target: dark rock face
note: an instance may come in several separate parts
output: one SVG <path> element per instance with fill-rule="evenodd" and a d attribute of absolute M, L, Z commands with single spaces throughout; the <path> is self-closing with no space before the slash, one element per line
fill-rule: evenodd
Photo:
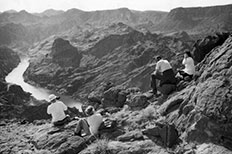
<path fill-rule="evenodd" d="M 209 36 L 201 40 L 199 40 L 194 44 L 193 55 L 195 61 L 197 62 L 201 62 L 208 53 L 214 48 L 223 44 L 225 40 L 229 37 L 230 34 L 228 33 L 221 33 L 223 34 L 217 33 L 217 35 L 215 36 Z"/>
<path fill-rule="evenodd" d="M 1 65 L 0 70 L 0 80 L 4 81 L 5 80 L 5 76 L 14 68 L 17 66 L 20 61 L 19 56 L 12 50 L 6 47 L 0 47 L 0 67 Z"/>
<path fill-rule="evenodd" d="M 20 86 L 16 85 L 11 85 L 6 83 L 2 81 L 0 81 L 1 90 L 0 91 L 1 92 L 0 99 L 0 104 L 1 102 L 0 109 L 1 113 L 0 115 L 0 119 L 4 119 L 4 118 L 8 119 L 16 117 L 20 118 L 21 113 L 23 110 L 21 107 L 26 104 L 27 104 L 30 99 L 30 95 L 32 94 L 24 92 L 22 88 Z"/>
<path fill-rule="evenodd" d="M 82 56 L 77 49 L 77 48 L 74 47 L 69 43 L 70 42 L 61 38 L 56 38 L 58 39 L 55 39 L 53 44 L 52 47 L 52 52 L 50 54 L 52 57 L 53 61 L 64 67 L 64 66 L 68 67 L 69 66 L 78 67 L 80 63 Z"/>

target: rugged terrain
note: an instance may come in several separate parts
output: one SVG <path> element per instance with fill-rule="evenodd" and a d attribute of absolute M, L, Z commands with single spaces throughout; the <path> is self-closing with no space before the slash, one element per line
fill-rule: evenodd
<path fill-rule="evenodd" d="M 27 153 L 81 153 L 85 154 L 90 153 L 108 153 L 112 154 L 117 153 L 158 153 L 162 154 L 169 153 L 186 153 L 208 154 L 213 153 L 217 154 L 222 153 L 227 154 L 231 154 L 232 142 L 231 129 L 232 125 L 231 116 L 231 103 L 232 99 L 231 88 L 231 77 L 232 37 L 230 36 L 222 45 L 217 47 L 210 51 L 207 55 L 197 66 L 199 75 L 195 80 L 187 84 L 187 87 L 170 95 L 166 101 L 160 105 L 157 99 L 149 97 L 148 93 L 144 93 L 138 88 L 134 88 L 124 89 L 123 87 L 110 84 L 105 84 L 96 89 L 96 94 L 101 94 L 103 98 L 99 108 L 103 107 L 102 113 L 104 117 L 112 120 L 111 128 L 100 130 L 100 138 L 89 137 L 83 138 L 73 135 L 74 128 L 77 121 L 74 120 L 62 128 L 51 127 L 47 120 L 39 121 L 34 121 L 33 123 L 21 122 L 21 124 L 16 121 L 5 120 L 1 125 L 2 138 L 1 147 L 2 153 L 14 152 Z M 163 141 L 159 136 L 158 123 L 171 123 L 175 125 L 179 134 L 179 142 L 171 148 L 165 148 Z M 93 101 L 94 105 L 100 102 Z M 92 94 L 93 98 L 98 95 Z"/>
<path fill-rule="evenodd" d="M 0 43 L 9 46 L 0 48 L 0 136 L 0 153 L 41 153 L 74 154 L 78 153 L 87 154 L 103 153 L 108 154 L 143 154 L 152 153 L 163 154 L 169 153 L 184 154 L 230 154 L 232 149 L 232 80 L 232 55 L 231 16 L 231 5 L 199 8 L 176 8 L 169 12 L 149 11 L 140 12 L 123 8 L 115 10 L 98 11 L 88 12 L 75 9 L 64 11 L 49 10 L 39 14 L 32 14 L 25 11 L 16 12 L 12 11 L 0 13 Z M 102 125 L 100 129 L 100 135 L 96 137 L 92 136 L 82 138 L 73 134 L 77 120 L 72 121 L 63 127 L 55 128 L 50 123 L 50 116 L 45 112 L 49 103 L 35 100 L 19 86 L 10 84 L 4 81 L 5 76 L 19 63 L 19 56 L 8 47 L 20 49 L 31 57 L 30 65 L 24 75 L 27 82 L 57 91 L 57 92 L 81 99 L 84 105 L 92 105 L 101 112 L 106 120 L 110 123 L 109 127 Z M 150 66 L 156 55 L 161 55 L 170 61 L 175 71 L 181 67 L 181 61 L 183 57 L 183 53 L 186 49 L 191 51 L 197 66 L 197 73 L 193 80 L 179 83 L 177 89 L 166 98 L 162 97 L 156 98 L 150 92 L 150 75 L 155 68 Z M 162 125 L 171 124 L 178 130 L 178 138 L 173 145 L 167 148 L 164 137 L 165 133 Z M 75 116 L 82 117 L 86 115 L 75 108 L 69 108 L 68 112 L 71 118 Z"/>
<path fill-rule="evenodd" d="M 75 38 L 82 41 L 77 41 L 73 40 L 69 41 L 61 38 L 46 40 L 29 51 L 33 55 L 38 55 L 40 56 L 35 56 L 26 72 L 25 76 L 29 81 L 33 81 L 43 87 L 45 86 L 75 97 L 86 98 L 86 95 L 92 91 L 104 82 L 112 82 L 118 85 L 123 85 L 127 87 L 138 87 L 145 91 L 150 88 L 150 75 L 154 68 L 148 66 L 153 60 L 158 53 L 169 60 L 175 60 L 172 64 L 177 65 L 177 60 L 182 58 L 179 54 L 183 53 L 185 49 L 190 49 L 193 44 L 193 40 L 191 40 L 187 33 L 180 33 L 179 37 L 171 36 L 165 36 L 148 33 L 143 33 L 132 28 L 124 24 L 118 23 L 106 28 L 90 31 L 86 38 L 86 35 Z"/>

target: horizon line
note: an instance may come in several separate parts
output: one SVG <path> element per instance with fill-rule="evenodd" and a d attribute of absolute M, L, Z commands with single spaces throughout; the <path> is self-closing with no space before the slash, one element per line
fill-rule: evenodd
<path fill-rule="evenodd" d="M 137 11 L 144 12 L 149 11 L 166 12 L 168 13 L 169 12 L 172 10 L 179 8 L 205 8 L 223 6 L 232 5 L 232 4 L 224 4 L 220 5 L 215 5 L 205 6 L 201 6 L 185 7 L 181 7 L 183 6 L 173 8 L 168 11 L 160 10 L 150 10 L 152 9 L 145 10 L 141 10 L 131 9 L 128 7 L 124 7 L 112 8 L 106 9 L 90 10 L 85 10 L 73 7 L 74 8 L 64 9 L 49 8 L 42 11 L 34 12 L 29 11 L 26 9 L 16 10 L 14 9 L 0 10 L 0 13 L 2 13 L 10 11 L 14 11 L 18 13 L 22 11 L 25 11 L 32 14 L 37 14 L 35 13 L 39 14 L 49 10 L 60 11 L 66 12 L 73 9 L 79 10 L 84 12 L 88 12 L 103 11 L 117 10 L 122 9 L 128 9 L 132 11 Z"/>

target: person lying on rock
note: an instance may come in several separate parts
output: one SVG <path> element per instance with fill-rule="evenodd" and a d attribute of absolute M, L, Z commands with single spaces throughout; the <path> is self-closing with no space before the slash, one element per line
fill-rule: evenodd
<path fill-rule="evenodd" d="M 152 73 L 151 78 L 151 86 L 153 90 L 153 94 L 156 96 L 158 96 L 157 91 L 158 90 L 163 94 L 167 95 L 168 94 L 175 88 L 177 82 L 176 81 L 175 75 L 173 71 L 172 67 L 168 61 L 163 59 L 162 58 L 161 56 L 157 56 L 156 59 L 156 67 L 154 72 Z M 159 80 L 159 86 L 157 86 L 157 80 Z M 154 65 L 153 63 L 152 65 Z"/>
<path fill-rule="evenodd" d="M 47 113 L 52 116 L 52 122 L 54 126 L 61 126 L 68 122 L 70 118 L 69 119 L 69 115 L 66 115 L 65 112 L 67 110 L 67 106 L 61 101 L 60 100 L 59 101 L 60 97 L 53 94 L 52 94 L 50 95 L 49 96 L 49 100 L 51 103 L 47 108 Z"/>
<path fill-rule="evenodd" d="M 103 118 L 101 114 L 96 112 L 95 111 L 94 107 L 92 106 L 88 106 L 85 111 L 85 112 L 88 117 L 86 118 L 81 119 L 79 120 L 75 129 L 75 130 L 74 134 L 76 135 L 83 136 L 92 135 L 96 135 L 98 134 L 98 130 L 100 126 L 103 121 Z"/>
<path fill-rule="evenodd" d="M 180 77 L 181 79 L 185 79 L 189 78 L 191 80 L 193 77 L 195 73 L 195 68 L 194 61 L 190 52 L 191 51 L 185 51 L 184 56 L 184 60 L 183 58 L 182 64 L 186 67 L 182 70 L 179 70 L 176 76 L 176 77 Z"/>

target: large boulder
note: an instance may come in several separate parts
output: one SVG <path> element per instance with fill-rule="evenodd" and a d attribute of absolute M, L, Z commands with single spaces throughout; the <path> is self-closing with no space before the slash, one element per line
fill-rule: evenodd
<path fill-rule="evenodd" d="M 147 97 L 145 94 L 143 94 L 139 93 L 141 94 L 137 94 L 130 96 L 132 97 L 127 100 L 127 105 L 133 109 L 141 109 L 146 108 L 149 104 Z"/>
<path fill-rule="evenodd" d="M 103 99 L 102 103 L 103 107 L 123 107 L 126 101 L 126 98 L 127 94 L 125 90 L 123 89 L 125 88 L 119 87 L 113 87 L 108 90 L 104 92 Z"/>

